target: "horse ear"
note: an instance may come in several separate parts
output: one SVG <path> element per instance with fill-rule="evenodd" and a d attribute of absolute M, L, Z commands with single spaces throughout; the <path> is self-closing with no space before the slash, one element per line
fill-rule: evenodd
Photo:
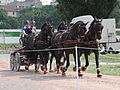
<path fill-rule="evenodd" d="M 100 22 L 102 22 L 103 18 L 101 18 Z"/>
<path fill-rule="evenodd" d="M 88 21 L 86 24 L 85 22 L 85 26 L 89 23 Z"/>
<path fill-rule="evenodd" d="M 97 20 L 96 15 L 94 19 L 95 20 Z"/>

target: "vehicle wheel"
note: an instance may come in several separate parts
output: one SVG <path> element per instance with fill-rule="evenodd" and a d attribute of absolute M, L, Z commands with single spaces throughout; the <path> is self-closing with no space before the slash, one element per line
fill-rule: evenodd
<path fill-rule="evenodd" d="M 19 71 L 20 69 L 21 62 L 20 59 L 20 53 L 18 51 L 15 55 L 15 69 L 14 67 L 15 71 Z"/>
<path fill-rule="evenodd" d="M 10 57 L 10 70 L 12 70 L 13 72 L 14 68 L 14 64 L 15 56 L 11 54 Z"/>

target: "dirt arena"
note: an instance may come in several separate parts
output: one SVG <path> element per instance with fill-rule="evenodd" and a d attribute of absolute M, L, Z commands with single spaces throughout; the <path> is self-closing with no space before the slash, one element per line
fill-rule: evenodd
<path fill-rule="evenodd" d="M 66 77 L 62 77 L 61 74 L 51 73 L 47 73 L 45 76 L 42 71 L 35 73 L 32 66 L 29 71 L 26 71 L 23 69 L 19 72 L 10 71 L 9 66 L 9 55 L 4 55 L 0 54 L 0 86 L 0 90 L 120 90 L 120 76 L 115 76 L 103 75 L 103 77 L 102 78 L 98 78 L 97 79 L 96 74 L 92 74 L 84 73 L 84 76 L 82 78 L 76 79 L 76 72 L 69 72 L 68 70 Z"/>

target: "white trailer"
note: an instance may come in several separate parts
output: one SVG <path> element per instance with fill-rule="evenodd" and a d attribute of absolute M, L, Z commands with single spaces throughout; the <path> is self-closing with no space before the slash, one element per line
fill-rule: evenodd
<path fill-rule="evenodd" d="M 108 50 L 110 46 L 111 47 L 115 50 L 116 50 L 120 49 L 120 42 L 117 42 L 116 38 L 117 40 L 116 35 L 116 28 L 115 19 L 113 18 L 109 19 L 103 19 L 102 24 L 104 27 L 102 33 L 102 40 L 101 38 L 100 43 L 103 43 L 106 47 Z M 90 23 L 95 19 L 90 15 L 84 15 L 86 16 L 81 16 L 73 18 L 71 22 L 71 24 L 73 24 L 78 21 L 82 21 L 86 23 L 86 22 L 90 22 L 89 23 L 87 26 L 87 29 L 90 25 Z"/>

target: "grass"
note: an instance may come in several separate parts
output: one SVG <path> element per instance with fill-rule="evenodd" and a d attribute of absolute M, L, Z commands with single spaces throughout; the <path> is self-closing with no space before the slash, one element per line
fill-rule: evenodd
<path fill-rule="evenodd" d="M 120 69 L 120 65 L 100 65 L 101 73 L 101 74 L 106 75 L 120 76 L 120 71 L 119 73 Z M 89 73 L 93 73 L 96 74 L 96 65 L 95 64 L 91 64 L 91 66 L 90 64 L 85 72 Z M 74 64 L 72 64 L 69 69 L 69 71 L 73 72 L 73 70 Z M 84 72 L 83 71 L 83 73 L 84 73 Z"/>
<path fill-rule="evenodd" d="M 120 65 L 100 65 L 101 69 L 101 73 L 104 75 L 111 75 L 116 76 L 120 76 L 120 71 L 119 73 L 120 69 Z M 95 65 L 90 65 L 86 71 L 88 73 L 96 73 L 96 70 Z"/>
<path fill-rule="evenodd" d="M 0 37 L 4 37 L 2 36 L 9 37 L 19 37 L 20 36 L 20 32 L 4 32 L 6 33 L 0 32 Z"/>
<path fill-rule="evenodd" d="M 100 55 L 99 58 L 100 63 L 101 62 L 114 63 L 120 63 L 120 54 L 108 54 L 104 55 Z M 92 54 L 88 57 L 90 62 L 95 62 L 95 58 L 94 54 Z M 73 61 L 74 61 L 73 55 L 70 55 L 70 60 Z M 84 62 L 85 60 L 84 55 L 82 55 L 81 60 L 82 61 Z"/>
<path fill-rule="evenodd" d="M 4 46 L 15 45 L 21 45 L 18 43 L 7 43 L 3 44 L 5 43 L 0 43 L 0 46 Z"/>
<path fill-rule="evenodd" d="M 101 71 L 101 72 L 103 75 L 107 75 L 120 76 L 120 65 L 111 65 L 107 64 L 105 65 L 100 65 Z M 104 55 L 100 55 L 99 60 L 101 61 L 99 62 L 113 63 L 120 63 L 120 54 L 108 54 Z M 96 75 L 96 65 L 94 64 L 89 64 L 91 65 L 87 67 L 89 68 L 85 71 L 88 73 L 95 73 Z M 94 53 L 93 55 L 92 53 L 89 57 L 89 61 L 95 63 Z M 85 62 L 84 54 L 81 59 L 82 63 L 81 65 L 83 66 L 83 65 Z M 74 65 L 74 62 L 70 67 L 70 70 L 71 72 Z M 74 60 L 72 55 L 70 55 L 71 62 L 72 61 Z"/>
<path fill-rule="evenodd" d="M 116 31 L 116 35 L 119 35 L 120 37 L 120 31 Z"/>

